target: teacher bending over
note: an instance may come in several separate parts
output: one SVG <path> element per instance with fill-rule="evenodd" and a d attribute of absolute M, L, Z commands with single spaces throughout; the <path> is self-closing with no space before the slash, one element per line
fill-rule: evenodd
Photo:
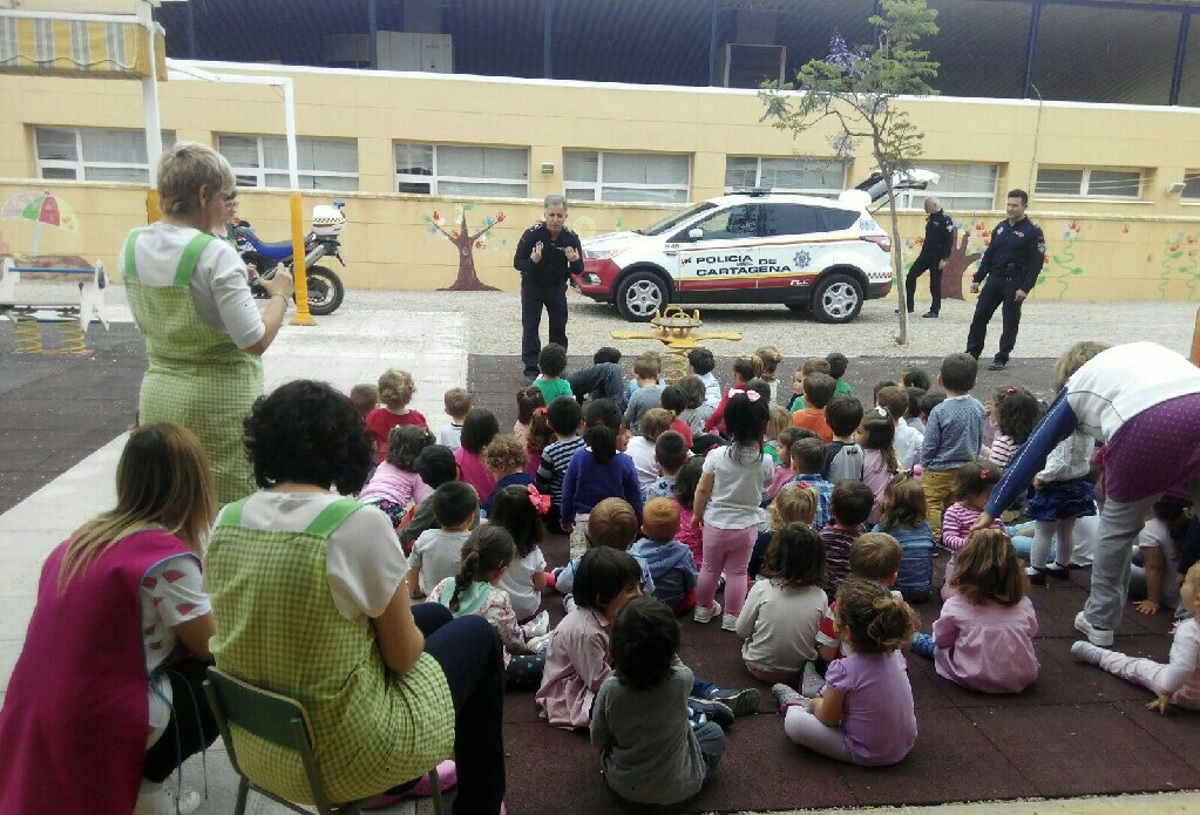
<path fill-rule="evenodd" d="M 211 465 L 219 502 L 238 500 L 254 490 L 250 467 L 241 442 L 242 423 L 255 399 L 264 391 L 260 356 L 269 348 L 282 323 L 292 291 L 292 277 L 284 270 L 262 283 L 272 297 L 261 316 L 250 292 L 247 268 L 232 245 L 211 235 L 214 229 L 224 228 L 228 202 L 236 196 L 235 178 L 225 158 L 207 146 L 183 141 L 164 153 L 158 168 L 158 187 L 163 215 L 159 222 L 131 231 L 120 254 L 130 308 L 146 343 L 149 366 L 141 385 L 138 417 L 142 424 L 171 421 L 187 427 L 200 439 Z"/>
<path fill-rule="evenodd" d="M 221 510 L 208 552 L 207 573 L 217 630 L 210 643 L 218 667 L 250 683 L 301 700 L 311 717 L 317 763 L 332 801 L 346 801 L 400 790 L 455 751 L 459 784 L 453 812 L 457 815 L 497 815 L 505 792 L 502 727 L 503 663 L 499 637 L 483 617 L 453 618 L 446 608 L 430 603 L 412 606 L 404 577 L 408 568 L 389 519 L 380 509 L 338 496 L 358 493 L 375 458 L 359 414 L 347 397 L 323 383 L 303 380 L 289 383 L 257 401 L 245 423 L 245 442 L 260 491 Z M 299 755 L 233 727 L 240 764 L 263 787 L 294 801 L 312 800 Z"/>
<path fill-rule="evenodd" d="M 1106 445 L 1102 459 L 1106 500 L 1101 510 L 1099 536 L 1092 568 L 1090 593 L 1083 611 L 1075 618 L 1075 627 L 1096 646 L 1111 647 L 1128 592 L 1132 548 L 1144 524 L 1147 511 L 1164 492 L 1181 485 L 1189 487 L 1195 503 L 1200 507 L 1200 369 L 1176 352 L 1146 341 L 1109 347 L 1089 341 L 1072 346 L 1058 363 L 1058 379 L 1061 391 L 992 492 L 986 509 L 973 528 L 984 528 L 1019 496 L 1043 467 L 1053 447 L 1079 429 Z"/>

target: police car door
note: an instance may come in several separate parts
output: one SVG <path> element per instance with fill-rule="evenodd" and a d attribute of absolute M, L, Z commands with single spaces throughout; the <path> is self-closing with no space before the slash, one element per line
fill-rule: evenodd
<path fill-rule="evenodd" d="M 761 206 L 757 203 L 740 203 L 721 209 L 675 234 L 665 247 L 667 258 L 680 300 L 704 301 L 706 292 L 751 291 L 756 288 L 754 245 L 759 241 L 759 221 Z"/>
<path fill-rule="evenodd" d="M 762 271 L 758 281 L 760 290 L 761 299 L 770 299 L 775 302 L 799 298 L 805 287 L 811 287 L 822 264 L 821 256 L 827 253 L 828 244 L 822 241 L 824 229 L 818 207 L 801 203 L 775 202 L 764 204 L 762 216 L 762 237 L 759 249 L 760 266 Z"/>

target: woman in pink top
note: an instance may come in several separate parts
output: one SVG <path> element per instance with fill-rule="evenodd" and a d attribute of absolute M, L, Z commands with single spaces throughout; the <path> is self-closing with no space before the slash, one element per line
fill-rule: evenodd
<path fill-rule="evenodd" d="M 851 576 L 841 584 L 836 598 L 838 635 L 853 648 L 853 653 L 828 665 L 822 698 L 808 700 L 787 684 L 776 684 L 772 689 L 784 718 L 785 733 L 793 741 L 830 758 L 859 765 L 878 766 L 896 764 L 911 751 L 917 736 L 917 724 L 905 658 L 899 649 L 911 639 L 916 623 L 915 614 L 879 582 Z"/>
<path fill-rule="evenodd" d="M 983 693 L 1019 693 L 1036 680 L 1039 666 L 1033 645 L 1038 623 L 1029 596 L 1029 582 L 1014 546 L 1003 532 L 991 528 L 975 532 L 958 555 L 958 565 L 951 585 L 956 592 L 943 606 L 941 615 L 933 626 L 933 636 L 919 634 L 914 637 L 912 652 L 933 657 L 938 675 Z"/>
<path fill-rule="evenodd" d="M 498 421 L 492 412 L 484 408 L 473 408 L 464 419 L 461 437 L 461 447 L 453 453 L 459 469 L 459 480 L 472 485 L 482 501 L 492 494 L 496 485 L 496 479 L 487 468 L 482 458 L 483 450 L 499 432 Z"/>

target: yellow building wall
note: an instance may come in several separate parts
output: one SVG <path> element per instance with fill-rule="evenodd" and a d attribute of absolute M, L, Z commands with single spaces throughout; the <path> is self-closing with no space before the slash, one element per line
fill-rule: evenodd
<path fill-rule="evenodd" d="M 763 106 L 752 92 L 710 89 L 664 88 L 365 72 L 203 64 L 205 69 L 291 76 L 295 82 L 297 132 L 300 136 L 357 139 L 360 193 L 306 193 L 305 209 L 336 197 L 346 201 L 345 280 L 352 289 L 434 289 L 452 285 L 459 270 L 458 250 L 434 226 L 435 219 L 452 231 L 465 213 L 471 234 L 497 221 L 471 252 L 482 283 L 509 290 L 519 283 L 510 261 L 521 231 L 539 217 L 541 197 L 561 191 L 564 148 L 691 154 L 691 201 L 722 194 L 726 155 L 828 155 L 833 127 L 819 128 L 797 140 L 759 121 Z M 1049 261 L 1035 298 L 1088 299 L 1189 299 L 1197 296 L 1200 210 L 1166 191 L 1170 184 L 1200 170 L 1199 110 L 1070 105 L 937 98 L 904 102 L 915 124 L 925 132 L 925 158 L 931 162 L 996 163 L 999 167 L 997 206 L 1010 186 L 1032 188 L 1036 165 L 1141 168 L 1147 179 L 1142 200 L 1120 202 L 1032 197 L 1030 214 L 1046 231 Z M 77 232 L 42 227 L 41 252 L 112 260 L 126 231 L 144 220 L 144 191 L 132 185 L 37 181 L 32 128 L 43 126 L 140 128 L 143 120 L 140 83 L 0 75 L 0 201 L 25 190 L 51 189 L 78 213 Z M 471 199 L 394 194 L 393 141 L 529 147 L 529 199 Z M 283 99 L 277 88 L 172 80 L 160 84 L 162 126 L 184 138 L 215 145 L 218 133 L 283 134 Z M 662 205 L 572 204 L 568 223 L 585 237 L 615 229 L 644 227 L 671 211 Z M 286 192 L 243 189 L 241 212 L 268 241 L 288 237 Z M 981 248 L 1003 211 L 952 212 L 969 239 L 962 261 Z M 0 220 L 0 252 L 27 253 L 32 245 L 32 223 Z M 901 216 L 900 240 L 913 257 L 924 225 L 920 212 Z M 850 185 L 867 177 L 873 167 L 866 144 L 860 146 L 848 173 Z M 554 164 L 554 173 L 541 174 L 543 161 Z"/>

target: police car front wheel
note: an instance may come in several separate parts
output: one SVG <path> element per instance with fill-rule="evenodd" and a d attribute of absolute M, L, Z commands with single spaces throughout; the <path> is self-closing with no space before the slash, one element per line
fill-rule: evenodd
<path fill-rule="evenodd" d="M 656 312 L 666 305 L 668 298 L 666 287 L 660 278 L 651 272 L 635 272 L 621 282 L 617 292 L 616 305 L 621 316 L 630 321 L 643 322 L 651 320 Z"/>
<path fill-rule="evenodd" d="M 820 321 L 830 323 L 845 323 L 854 319 L 861 309 L 863 302 L 863 294 L 860 284 L 848 275 L 837 273 L 823 278 L 817 286 L 813 296 L 813 313 Z"/>

